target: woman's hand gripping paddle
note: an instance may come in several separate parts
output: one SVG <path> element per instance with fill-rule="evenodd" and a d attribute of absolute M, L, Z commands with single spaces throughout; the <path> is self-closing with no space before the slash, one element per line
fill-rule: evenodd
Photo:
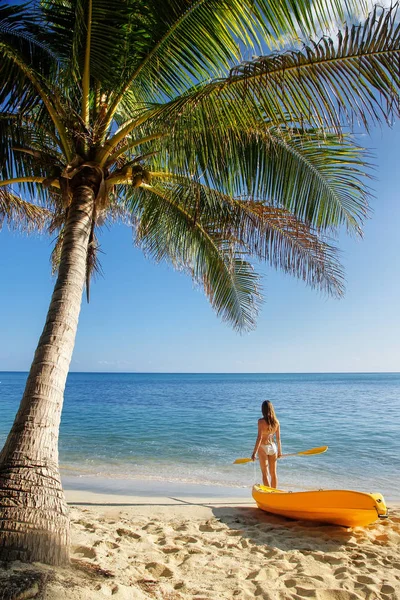
<path fill-rule="evenodd" d="M 281 458 L 289 456 L 296 456 L 319 454 L 326 452 L 328 448 L 328 446 L 324 446 L 320 447 L 314 448 L 308 450 L 302 451 L 296 453 L 284 454 L 279 458 Z M 235 460 L 233 464 L 244 464 L 252 461 L 252 459 L 250 458 L 239 458 Z"/>

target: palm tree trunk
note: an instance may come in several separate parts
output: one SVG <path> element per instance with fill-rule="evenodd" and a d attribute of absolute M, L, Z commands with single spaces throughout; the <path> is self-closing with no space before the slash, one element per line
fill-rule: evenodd
<path fill-rule="evenodd" d="M 72 180 L 73 197 L 66 222 L 59 272 L 43 331 L 32 364 L 21 403 L 12 428 L 0 456 L 0 560 L 20 560 L 26 562 L 38 561 L 55 565 L 66 564 L 69 559 L 69 516 L 60 478 L 58 463 L 58 437 L 65 385 L 74 346 L 86 273 L 86 260 L 95 199 L 99 186 L 99 174 L 94 168 L 84 167 Z"/>

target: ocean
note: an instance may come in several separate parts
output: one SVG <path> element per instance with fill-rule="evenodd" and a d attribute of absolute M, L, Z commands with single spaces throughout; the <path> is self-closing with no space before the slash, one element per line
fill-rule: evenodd
<path fill-rule="evenodd" d="M 222 486 L 243 492 L 260 479 L 259 466 L 253 464 L 233 465 L 235 458 L 251 456 L 257 433 L 257 420 L 261 415 L 260 407 L 264 399 L 272 400 L 281 424 L 283 453 L 290 453 L 325 445 L 330 446 L 325 454 L 282 458 L 278 465 L 279 488 L 295 490 L 320 489 L 351 489 L 369 492 L 380 491 L 388 501 L 400 501 L 400 373 L 292 374 L 174 374 L 70 373 L 66 387 L 59 446 L 62 478 L 77 490 L 82 480 L 95 490 L 98 481 L 108 480 L 110 489 L 123 480 L 133 495 L 139 481 L 157 482 L 158 487 L 184 489 L 188 486 Z M 27 373 L 1 372 L 0 377 L 0 446 L 4 443 L 22 396 Z"/>

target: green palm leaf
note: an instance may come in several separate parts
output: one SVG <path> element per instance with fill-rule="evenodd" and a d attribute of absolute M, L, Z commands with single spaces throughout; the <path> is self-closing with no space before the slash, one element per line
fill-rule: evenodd
<path fill-rule="evenodd" d="M 132 191 L 126 204 L 136 221 L 136 242 L 146 254 L 158 261 L 169 261 L 177 270 L 182 270 L 191 275 L 195 282 L 202 285 L 213 307 L 222 318 L 229 321 L 237 329 L 254 328 L 259 300 L 259 279 L 251 264 L 245 260 L 245 253 L 238 250 L 230 235 L 228 239 L 220 229 L 220 223 L 205 222 L 204 218 L 196 221 L 187 206 L 188 189 L 183 186 L 151 186 Z"/>
<path fill-rule="evenodd" d="M 19 6 L 2 5 L 0 7 L 0 52 L 1 56 L 0 69 L 0 77 L 2 84 L 0 88 L 0 103 L 4 110 L 14 110 L 18 107 L 19 111 L 30 109 L 40 101 L 37 95 L 37 91 L 31 80 L 27 75 L 27 69 L 34 71 L 38 77 L 54 75 L 57 69 L 57 62 L 53 52 L 40 40 L 44 33 L 37 15 L 28 10 L 28 4 L 23 4 Z M 20 67 L 25 64 L 26 69 Z"/>
<path fill-rule="evenodd" d="M 285 207 L 300 219 L 305 220 L 317 228 L 329 229 L 345 224 L 350 231 L 360 231 L 368 212 L 367 190 L 364 183 L 368 173 L 365 152 L 355 144 L 349 135 L 342 138 L 313 130 L 294 131 L 286 126 L 279 128 L 258 125 L 258 130 L 240 134 L 225 125 L 222 118 L 217 126 L 211 130 L 199 123 L 197 130 L 180 121 L 173 134 L 164 133 L 164 137 L 151 146 L 156 152 L 151 161 L 151 170 L 179 174 L 184 177 L 190 171 L 193 179 L 201 181 L 221 192 L 236 197 L 242 196 L 271 205 Z"/>
<path fill-rule="evenodd" d="M 398 91 L 400 83 L 399 69 L 395 68 L 400 56 L 400 27 L 397 21 L 397 6 L 388 11 L 375 9 L 363 25 L 353 26 L 338 34 L 337 44 L 325 37 L 318 43 L 306 46 L 302 51 L 275 53 L 235 67 L 227 78 L 196 86 L 185 94 L 160 108 L 156 116 L 160 122 L 165 121 L 179 133 L 182 120 L 184 128 L 203 133 L 220 127 L 221 120 L 239 135 L 245 131 L 262 131 L 263 127 L 284 127 L 287 133 L 292 126 L 297 136 L 299 129 L 312 128 L 334 131 L 340 137 L 344 127 L 357 121 L 368 128 L 368 124 L 384 121 L 389 123 L 398 112 Z"/>
<path fill-rule="evenodd" d="M 369 123 L 385 121 L 389 123 L 398 110 L 396 100 L 400 79 L 400 72 L 392 68 L 393 63 L 398 61 L 400 54 L 400 27 L 397 17 L 398 10 L 396 6 L 388 11 L 375 8 L 363 25 L 354 25 L 339 32 L 336 45 L 331 38 L 323 38 L 320 42 L 305 46 L 303 50 L 265 56 L 232 70 L 227 87 L 236 89 L 235 94 L 242 95 L 246 88 L 263 108 L 268 118 L 288 118 L 293 123 L 321 127 L 330 127 L 341 133 L 343 120 L 350 123 L 355 119 L 368 128 Z"/>
<path fill-rule="evenodd" d="M 209 242 L 213 239 L 212 250 L 223 242 L 226 250 L 230 248 L 232 254 L 239 253 L 240 257 L 255 256 L 286 272 L 303 279 L 307 284 L 340 296 L 343 291 L 343 280 L 341 268 L 337 261 L 336 250 L 318 237 L 318 235 L 283 209 L 268 207 L 260 203 L 248 202 L 224 196 L 208 187 L 180 181 L 165 187 L 146 188 L 146 192 L 155 194 L 155 203 L 145 203 L 148 196 L 141 197 L 134 194 L 135 202 L 130 206 L 137 218 L 137 239 L 146 252 L 158 260 L 180 256 L 174 266 L 188 269 L 198 281 L 192 262 L 196 251 L 190 241 L 195 232 Z M 217 224 L 213 219 L 217 204 L 219 217 Z M 168 204 L 161 202 L 159 198 L 168 198 Z M 138 204 L 138 198 L 143 200 Z"/>

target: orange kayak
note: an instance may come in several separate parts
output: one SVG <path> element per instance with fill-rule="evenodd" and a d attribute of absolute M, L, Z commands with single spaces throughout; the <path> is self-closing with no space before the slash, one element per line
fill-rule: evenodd
<path fill-rule="evenodd" d="M 370 524 L 379 519 L 389 516 L 383 495 L 377 493 L 371 494 L 346 490 L 324 490 L 300 492 L 291 492 L 279 490 L 260 485 L 253 485 L 252 495 L 259 508 L 267 512 L 297 520 L 310 520 L 348 527 L 365 526 Z"/>

